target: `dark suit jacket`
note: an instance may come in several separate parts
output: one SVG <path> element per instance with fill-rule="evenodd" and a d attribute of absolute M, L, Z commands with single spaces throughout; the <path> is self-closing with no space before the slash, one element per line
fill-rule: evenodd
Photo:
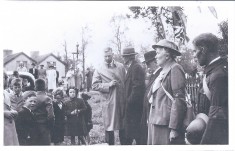
<path fill-rule="evenodd" d="M 138 62 L 134 60 L 130 66 L 127 72 L 127 74 L 125 80 L 125 95 L 126 101 L 125 120 L 125 125 L 124 125 L 127 137 L 131 138 L 135 138 L 139 137 L 140 133 L 140 124 L 143 107 L 143 102 L 145 90 L 145 73 L 142 67 Z"/>
<path fill-rule="evenodd" d="M 16 121 L 16 128 L 18 136 L 19 144 L 22 145 L 31 145 L 31 140 L 33 133 L 33 128 L 35 125 L 35 123 L 32 112 L 30 112 L 30 110 L 24 107 L 22 107 L 20 111 L 19 110 L 18 115 Z"/>
<path fill-rule="evenodd" d="M 150 79 L 147 85 L 146 84 L 146 89 L 144 97 L 143 107 L 143 111 L 141 119 L 141 144 L 146 145 L 147 145 L 147 141 L 148 131 L 147 121 L 149 114 L 149 112 L 150 104 L 147 96 L 155 79 L 157 78 L 159 74 L 162 70 L 161 68 L 159 69 L 158 69 L 156 73 L 151 75 Z"/>
<path fill-rule="evenodd" d="M 204 71 L 206 75 L 206 82 L 209 89 L 211 93 L 211 98 L 209 98 L 210 102 L 209 117 L 209 119 L 205 133 L 202 139 L 202 144 L 228 144 L 228 65 L 227 58 L 220 58 L 220 59 L 207 66 Z"/>
<path fill-rule="evenodd" d="M 62 108 L 59 107 L 58 103 L 54 102 L 53 101 L 53 106 L 55 118 L 55 121 L 54 126 L 52 130 L 51 137 L 51 141 L 55 143 L 63 142 L 64 140 L 65 124 L 65 112 L 64 103 L 62 103 Z"/>
<path fill-rule="evenodd" d="M 29 74 L 30 72 L 34 77 L 36 80 L 38 77 L 38 69 L 35 69 L 35 72 L 33 74 L 33 68 L 30 68 L 29 70 Z"/>

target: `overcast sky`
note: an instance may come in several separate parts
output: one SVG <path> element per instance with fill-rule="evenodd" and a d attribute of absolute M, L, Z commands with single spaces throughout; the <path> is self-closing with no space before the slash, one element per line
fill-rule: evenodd
<path fill-rule="evenodd" d="M 142 3 L 106 2 L 59 2 L 52 1 L 54 2 L 19 2 L 14 1 L 10 2 L 7 2 L 1 5 L 1 12 L 0 12 L 3 40 L 1 44 L 4 49 L 10 49 L 16 52 L 25 51 L 28 55 L 30 51 L 40 51 L 40 55 L 51 52 L 58 52 L 63 53 L 64 49 L 63 44 L 66 39 L 67 44 L 67 48 L 70 52 L 75 51 L 77 42 L 81 45 L 81 27 L 87 25 L 90 29 L 89 33 L 91 36 L 86 52 L 87 64 L 97 64 L 97 62 L 101 62 L 103 58 L 101 53 L 102 49 L 108 45 L 112 35 L 112 31 L 109 22 L 111 18 L 114 14 L 123 14 L 130 13 L 128 7 L 129 6 L 138 6 L 142 6 Z M 200 33 L 205 32 L 211 32 L 218 35 L 218 23 L 223 20 L 228 19 L 228 10 L 230 7 L 224 3 L 215 3 L 218 17 L 217 19 L 210 13 L 208 8 L 205 5 L 201 6 L 201 14 L 195 4 L 185 5 L 183 2 L 187 19 L 187 34 L 191 39 Z M 132 20 L 129 25 L 128 38 L 133 41 L 137 52 L 140 45 L 146 46 L 150 46 L 154 43 L 153 38 L 154 34 L 152 30 L 148 30 L 150 25 L 142 21 Z M 157 4 L 151 2 L 150 5 L 159 6 L 159 1 Z M 197 3 L 196 4 L 201 5 L 201 3 Z"/>

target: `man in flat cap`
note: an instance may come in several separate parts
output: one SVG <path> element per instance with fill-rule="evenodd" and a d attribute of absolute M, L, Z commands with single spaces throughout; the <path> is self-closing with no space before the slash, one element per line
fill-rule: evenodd
<path fill-rule="evenodd" d="M 218 38 L 214 35 L 210 33 L 199 34 L 193 41 L 193 44 L 195 52 L 195 56 L 197 57 L 198 61 L 201 66 L 205 66 L 204 73 L 203 84 L 203 88 L 204 92 L 209 100 L 210 100 L 209 119 L 207 126 L 201 141 L 201 144 L 228 144 L 228 69 L 228 65 L 227 58 L 219 56 L 219 42 Z"/>
<path fill-rule="evenodd" d="M 124 48 L 123 51 L 122 55 L 124 59 L 125 64 L 127 67 L 127 74 L 125 80 L 125 97 L 126 101 L 125 120 L 125 126 L 126 140 L 125 144 L 130 146 L 133 142 L 134 139 L 137 145 L 141 145 L 140 141 L 140 134 L 141 136 L 140 129 L 140 125 L 143 107 L 143 102 L 145 90 L 145 73 L 141 65 L 135 59 L 135 55 L 138 53 L 136 53 L 134 48 Z"/>
<path fill-rule="evenodd" d="M 144 59 L 146 59 L 142 62 L 146 64 L 148 71 L 150 75 L 148 82 L 146 85 L 146 89 L 144 97 L 143 107 L 143 111 L 141 121 L 141 145 L 147 145 L 148 129 L 147 123 L 149 112 L 149 108 L 150 106 L 147 95 L 148 95 L 150 89 L 154 81 L 158 76 L 162 69 L 162 68 L 158 66 L 157 61 L 155 57 L 156 57 L 156 51 L 154 50 L 147 52 L 144 55 Z"/>
<path fill-rule="evenodd" d="M 102 109 L 102 114 L 104 122 L 105 134 L 105 138 L 106 142 L 110 145 L 114 145 L 114 130 L 119 130 L 119 135 L 121 144 L 123 144 L 123 140 L 124 132 L 123 134 L 124 124 L 124 108 L 125 110 L 124 88 L 125 70 L 124 66 L 120 63 L 116 62 L 113 58 L 113 54 L 112 49 L 108 47 L 108 48 L 104 49 L 104 64 L 95 70 L 92 82 L 92 89 L 96 91 L 99 91 L 103 97 L 103 101 L 104 101 Z"/>
<path fill-rule="evenodd" d="M 32 65 L 32 68 L 29 69 L 29 73 L 31 73 L 34 77 L 36 80 L 38 77 L 38 69 L 36 68 L 36 64 L 34 63 L 30 64 Z"/>

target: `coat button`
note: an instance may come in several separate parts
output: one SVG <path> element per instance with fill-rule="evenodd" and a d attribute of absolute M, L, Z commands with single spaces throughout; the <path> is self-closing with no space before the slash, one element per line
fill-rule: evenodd
<path fill-rule="evenodd" d="M 155 106 L 152 106 L 152 109 L 155 109 Z"/>

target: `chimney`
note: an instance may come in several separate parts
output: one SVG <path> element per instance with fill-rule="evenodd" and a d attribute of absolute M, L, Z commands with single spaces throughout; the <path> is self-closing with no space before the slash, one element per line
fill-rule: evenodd
<path fill-rule="evenodd" d="M 13 51 L 12 50 L 8 50 L 7 49 L 3 50 L 3 56 L 5 57 L 11 55 Z"/>
<path fill-rule="evenodd" d="M 38 58 L 39 54 L 39 51 L 31 51 L 30 53 L 30 57 L 34 59 Z"/>

